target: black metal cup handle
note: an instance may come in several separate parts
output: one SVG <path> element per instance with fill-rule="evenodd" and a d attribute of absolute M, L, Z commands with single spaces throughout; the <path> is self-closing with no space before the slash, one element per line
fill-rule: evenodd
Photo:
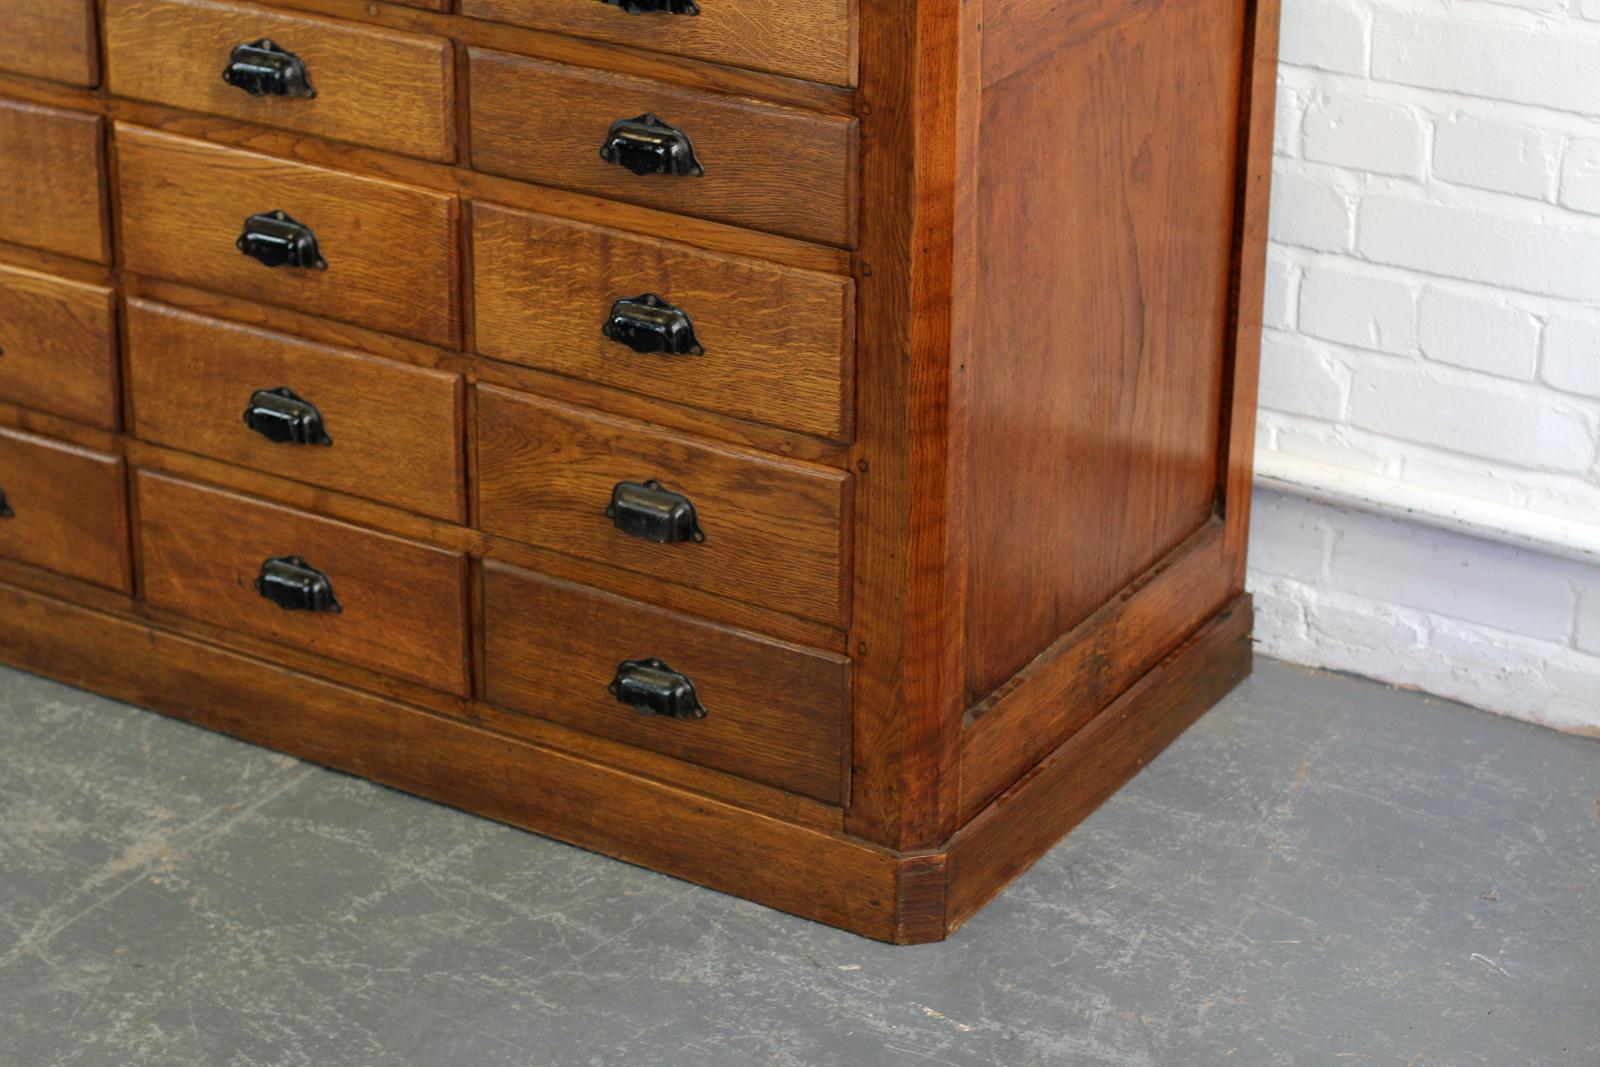
<path fill-rule="evenodd" d="M 0 487 L 0 519 L 6 519 L 13 518 L 15 513 L 8 501 L 3 487 Z"/>
<path fill-rule="evenodd" d="M 335 595 L 329 577 L 296 555 L 266 559 L 262 564 L 254 586 L 260 595 L 284 610 L 337 614 L 342 612 L 342 606 Z"/>
<path fill-rule="evenodd" d="M 221 74 L 224 82 L 254 97 L 270 96 L 307 99 L 315 98 L 317 94 L 311 85 L 305 65 L 300 58 L 266 38 L 238 45 L 231 50 L 228 63 Z"/>
<path fill-rule="evenodd" d="M 602 2 L 620 9 L 630 15 L 655 14 L 668 14 L 688 16 L 698 16 L 701 10 L 693 0 L 602 0 Z"/>
<path fill-rule="evenodd" d="M 645 714 L 677 719 L 704 719 L 707 713 L 693 684 L 688 677 L 674 670 L 659 658 L 623 661 L 607 690 L 621 703 Z"/>
<path fill-rule="evenodd" d="M 305 400 L 286 387 L 254 391 L 244 412 L 243 421 L 250 430 L 275 443 L 332 446 L 333 442 L 326 431 L 321 413 L 311 402 Z"/>
<path fill-rule="evenodd" d="M 242 233 L 235 244 L 242 253 L 269 268 L 286 267 L 326 271 L 329 265 L 320 251 L 316 237 L 310 227 L 296 220 L 282 210 L 253 214 L 245 220 Z"/>

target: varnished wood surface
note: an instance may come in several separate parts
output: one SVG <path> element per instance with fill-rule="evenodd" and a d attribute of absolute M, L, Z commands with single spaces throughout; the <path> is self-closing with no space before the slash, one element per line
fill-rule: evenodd
<path fill-rule="evenodd" d="M 477 203 L 471 208 L 477 351 L 496 358 L 606 384 L 696 408 L 707 408 L 837 440 L 848 436 L 853 400 L 854 288 L 850 278 L 774 266 L 758 260 L 715 254 L 623 231 Z M 690 315 L 703 355 L 638 354 L 600 332 L 614 301 L 653 293 Z"/>
<path fill-rule="evenodd" d="M 460 319 L 457 200 L 449 195 L 223 147 L 118 124 L 116 135 L 123 256 L 131 270 L 355 322 L 451 347 L 458 342 Z M 281 210 L 313 231 L 329 269 L 268 268 L 241 253 L 236 243 L 249 216 Z"/>
<path fill-rule="evenodd" d="M 128 541 L 128 524 L 123 461 L 117 456 L 0 426 L 0 489 L 12 514 L 0 517 L 0 555 L 126 593 L 131 583 Z"/>
<path fill-rule="evenodd" d="M 346 21 L 291 15 L 258 4 L 197 0 L 107 0 L 106 37 L 109 88 L 114 94 L 265 125 L 282 127 L 449 163 L 455 156 L 455 79 L 452 48 L 447 40 L 378 29 Z M 234 46 L 267 38 L 303 61 L 315 98 L 252 96 L 219 78 Z"/>
<path fill-rule="evenodd" d="M 830 623 L 844 622 L 851 479 L 844 472 L 781 460 L 482 385 L 477 389 L 480 526 L 487 532 Z M 622 533 L 603 515 L 617 482 L 653 480 L 693 502 L 706 539 L 701 543 L 656 544 Z"/>
<path fill-rule="evenodd" d="M 0 98 L 0 240 L 102 263 L 109 261 L 104 188 L 103 120 L 94 115 Z"/>
<path fill-rule="evenodd" d="M 464 556 L 141 470 L 136 475 L 144 597 L 152 604 L 247 634 L 353 662 L 461 695 L 469 693 Z M 254 585 L 264 560 L 297 555 L 327 576 L 343 609 L 339 614 L 285 611 L 260 595 Z"/>
<path fill-rule="evenodd" d="M 848 693 L 848 661 L 838 656 L 786 644 L 490 562 L 484 572 L 485 696 L 490 702 L 596 734 L 730 772 L 835 804 L 842 802 L 844 725 Z M 623 661 L 658 658 L 689 678 L 707 712 L 701 719 L 668 719 L 645 715 L 619 702 L 608 689 Z"/>
<path fill-rule="evenodd" d="M 842 86 L 854 85 L 856 71 L 854 11 L 852 0 L 813 0 L 799 5 L 778 0 L 751 0 L 735 5 L 714 2 L 701 5 L 697 16 L 661 14 L 631 17 L 616 5 L 596 6 L 592 0 L 460 0 L 459 9 L 464 15 L 507 22 L 654 51 L 661 51 Z"/>
<path fill-rule="evenodd" d="M 81 86 L 92 86 L 98 83 L 99 71 L 93 0 L 0 0 L 0 69 Z"/>
<path fill-rule="evenodd" d="M 0 401 L 29 407 L 110 430 L 116 430 L 120 422 L 114 291 L 107 286 L 84 283 L 33 271 L 0 265 Z"/>
<path fill-rule="evenodd" d="M 469 104 L 473 166 L 488 172 L 838 246 L 851 246 L 855 236 L 856 121 L 698 91 L 661 82 L 474 48 L 469 50 Z M 649 113 L 687 134 L 704 176 L 636 175 L 599 157 L 612 123 Z"/>
<path fill-rule="evenodd" d="M 129 387 L 133 398 L 134 432 L 145 440 L 387 503 L 451 521 L 466 521 L 466 496 L 463 471 L 464 389 L 459 375 L 401 364 L 192 314 L 140 299 L 128 303 Z M 288 388 L 318 409 L 331 446 L 274 443 L 249 429 L 242 416 L 256 390 Z"/>

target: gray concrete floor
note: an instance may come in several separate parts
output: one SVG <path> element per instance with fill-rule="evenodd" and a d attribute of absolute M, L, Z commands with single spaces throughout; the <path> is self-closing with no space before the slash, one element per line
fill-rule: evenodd
<path fill-rule="evenodd" d="M 1600 745 L 1363 682 L 1260 662 L 1257 675 L 947 944 L 895 950 L 545 840 L 29 676 L 0 670 L 0 1065 L 54 1065 L 379 1065 L 783 1065 L 1007 1067 L 1385 1064 L 1419 1067 L 1600 1064 Z"/>

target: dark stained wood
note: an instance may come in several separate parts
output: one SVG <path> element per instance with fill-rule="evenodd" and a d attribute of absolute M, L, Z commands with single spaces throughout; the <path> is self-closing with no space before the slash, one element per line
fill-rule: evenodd
<path fill-rule="evenodd" d="M 115 292 L 106 286 L 88 284 L 0 264 L 0 401 L 33 408 L 114 431 L 119 422 L 114 306 Z"/>
<path fill-rule="evenodd" d="M 856 121 L 705 92 L 633 77 L 472 48 L 469 52 L 472 165 L 487 172 L 840 246 L 853 245 L 855 233 Z M 705 174 L 701 177 L 634 174 L 599 157 L 612 122 L 650 113 L 687 134 Z"/>
<path fill-rule="evenodd" d="M 843 472 L 781 460 L 481 385 L 477 390 L 480 524 L 488 532 L 825 622 L 840 623 L 845 618 L 851 477 Z M 604 515 L 616 483 L 653 480 L 692 500 L 706 537 L 703 543 L 656 544 L 622 533 Z"/>
<path fill-rule="evenodd" d="M 460 522 L 466 517 L 463 465 L 464 389 L 459 375 L 400 364 L 193 314 L 135 299 L 128 305 L 129 387 L 133 398 L 134 432 L 145 440 Z M 250 430 L 242 416 L 256 390 L 284 388 L 317 407 L 332 446 L 277 444 Z"/>
<path fill-rule="evenodd" d="M 1242 597 L 1123 694 L 1092 721 L 965 826 L 948 843 L 947 931 L 953 931 L 1115 792 L 1246 676 L 1252 667 L 1250 600 Z"/>
<path fill-rule="evenodd" d="M 490 562 L 484 567 L 485 698 L 492 703 L 837 804 L 842 801 L 844 724 L 848 697 L 848 661 L 842 657 L 782 643 Z M 702 719 L 668 719 L 644 715 L 618 701 L 608 689 L 623 661 L 658 658 L 689 678 L 708 714 Z"/>
<path fill-rule="evenodd" d="M 0 99 L 0 240 L 102 263 L 109 261 L 104 183 L 103 119 L 91 114 Z"/>
<path fill-rule="evenodd" d="M 850 278 L 771 266 L 763 262 L 714 254 L 648 237 L 479 203 L 472 208 L 477 350 L 489 356 L 834 439 L 847 437 L 853 396 L 854 288 Z M 614 301 L 653 293 L 688 313 L 705 354 L 697 356 L 641 355 L 600 333 Z"/>
<path fill-rule="evenodd" d="M 0 69 L 81 86 L 93 86 L 98 82 L 99 72 L 93 0 L 0 0 Z"/>
<path fill-rule="evenodd" d="M 257 4 L 196 0 L 108 0 L 105 17 L 110 89 L 114 94 L 270 126 L 278 126 L 436 160 L 453 161 L 455 123 L 453 51 L 446 40 L 371 28 L 348 22 L 285 14 Z M 265 37 L 303 60 L 315 98 L 251 96 L 218 77 L 233 47 Z"/>
<path fill-rule="evenodd" d="M 466 650 L 465 559 L 461 555 L 141 470 L 135 474 L 144 594 L 149 603 L 268 640 L 297 647 L 462 695 L 469 693 Z M 339 614 L 284 611 L 258 593 L 254 584 L 264 560 L 297 555 L 327 576 L 343 609 Z"/>
<path fill-rule="evenodd" d="M 128 524 L 123 462 L 120 457 L 26 433 L 0 427 L 0 488 L 11 516 L 0 515 L 0 556 L 126 593 L 130 587 Z"/>
<path fill-rule="evenodd" d="M 123 253 L 127 269 L 356 322 L 438 344 L 455 345 L 460 329 L 457 204 L 453 196 L 120 125 L 116 130 Z M 236 244 L 249 215 L 281 210 L 313 230 L 329 269 L 268 268 L 241 253 Z"/>
<path fill-rule="evenodd" d="M 855 84 L 854 4 L 849 0 L 814 0 L 800 5 L 779 0 L 749 0 L 736 6 L 713 3 L 701 5 L 698 16 L 643 18 L 629 15 L 617 6 L 598 6 L 591 0 L 459 0 L 462 14 L 622 44 L 838 85 Z"/>

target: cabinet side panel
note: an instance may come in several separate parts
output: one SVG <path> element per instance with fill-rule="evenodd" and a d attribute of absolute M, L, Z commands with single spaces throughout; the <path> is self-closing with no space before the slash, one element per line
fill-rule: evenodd
<path fill-rule="evenodd" d="M 980 121 L 971 391 L 967 699 L 975 703 L 1158 562 L 1209 520 L 1216 509 L 1236 196 L 1244 4 L 1238 0 L 1133 5 L 1100 0 L 1104 10 L 1079 33 L 1062 31 L 1049 52 L 1032 39 L 1026 65 L 1015 66 L 1019 4 L 990 0 L 999 21 L 987 29 Z"/>

